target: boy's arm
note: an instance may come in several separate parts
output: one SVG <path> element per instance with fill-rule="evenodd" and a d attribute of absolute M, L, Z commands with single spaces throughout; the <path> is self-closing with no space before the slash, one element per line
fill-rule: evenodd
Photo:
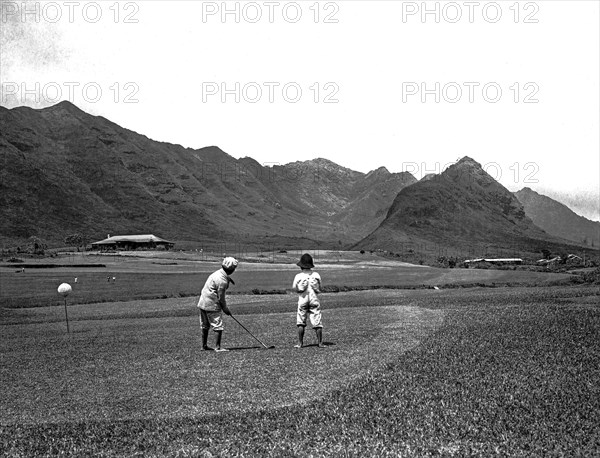
<path fill-rule="evenodd" d="M 316 272 L 312 275 L 311 280 L 311 286 L 315 292 L 320 293 L 322 288 L 322 284 L 320 275 Z"/>
<path fill-rule="evenodd" d="M 297 274 L 294 279 L 293 284 L 292 286 L 293 290 L 298 292 L 298 289 L 299 277 Z"/>
<path fill-rule="evenodd" d="M 230 316 L 231 314 L 226 302 L 226 295 L 227 285 L 225 284 L 220 284 L 217 291 L 218 299 L 219 302 L 222 310 L 225 314 Z"/>
<path fill-rule="evenodd" d="M 307 282 L 300 274 L 295 277 L 293 284 L 293 289 L 298 292 L 303 292 L 306 290 L 307 286 Z"/>

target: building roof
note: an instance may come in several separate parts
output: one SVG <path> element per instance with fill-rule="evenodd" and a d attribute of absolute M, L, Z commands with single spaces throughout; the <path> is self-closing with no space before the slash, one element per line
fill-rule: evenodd
<path fill-rule="evenodd" d="M 146 243 L 152 242 L 157 243 L 175 243 L 150 234 L 146 234 L 144 235 L 134 235 L 112 236 L 106 239 L 97 242 L 93 242 L 92 245 L 104 245 L 115 244 L 118 242 L 123 242 Z"/>

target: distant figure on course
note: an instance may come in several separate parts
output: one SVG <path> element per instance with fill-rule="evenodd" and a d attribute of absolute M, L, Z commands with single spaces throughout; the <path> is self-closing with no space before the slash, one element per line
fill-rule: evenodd
<path fill-rule="evenodd" d="M 298 343 L 294 348 L 302 348 L 307 318 L 309 314 L 311 324 L 316 333 L 318 347 L 324 347 L 322 336 L 322 320 L 320 304 L 318 295 L 321 291 L 322 284 L 320 275 L 310 269 L 314 268 L 313 260 L 310 254 L 304 253 L 297 264 L 303 271 L 295 276 L 293 283 L 293 289 L 298 292 L 297 326 L 298 328 Z"/>
<path fill-rule="evenodd" d="M 230 351 L 221 346 L 222 333 L 224 329 L 222 318 L 222 314 L 231 315 L 226 303 L 226 292 L 230 283 L 235 284 L 230 276 L 235 270 L 239 262 L 234 257 L 225 257 L 222 262 L 222 267 L 208 277 L 202 290 L 200 298 L 197 305 L 200 310 L 200 324 L 202 331 L 202 350 L 214 350 L 207 346 L 209 330 L 211 327 L 216 334 L 215 351 L 219 352 Z"/>

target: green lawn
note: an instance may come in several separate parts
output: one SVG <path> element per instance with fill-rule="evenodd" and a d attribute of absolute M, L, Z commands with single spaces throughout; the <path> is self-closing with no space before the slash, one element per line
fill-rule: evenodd
<path fill-rule="evenodd" d="M 157 417 L 168 418 L 222 413 L 226 411 L 252 411 L 316 399 L 358 377 L 396 352 L 406 351 L 442 323 L 443 313 L 409 306 L 358 307 L 329 309 L 325 316 L 325 342 L 330 346 L 324 350 L 309 346 L 301 350 L 295 349 L 296 333 L 294 305 L 292 301 L 286 313 L 257 313 L 235 316 L 260 339 L 277 348 L 265 351 L 234 322 L 227 318 L 224 344 L 233 350 L 227 354 L 199 351 L 199 327 L 197 316 L 132 319 L 110 319 L 77 321 L 72 324 L 73 335 L 65 335 L 64 326 L 58 323 L 7 326 L 3 331 L 2 348 L 3 365 L 2 418 L 6 423 L 26 423 Z M 306 344 L 314 344 L 314 334 L 310 330 L 306 335 Z"/>
<path fill-rule="evenodd" d="M 56 291 L 59 284 L 67 282 L 75 289 L 69 299 L 70 304 L 191 296 L 198 295 L 208 275 L 220 266 L 219 262 L 199 262 L 186 260 L 124 257 L 81 257 L 91 263 L 104 262 L 107 268 L 88 268 L 66 267 L 43 269 L 27 268 L 24 273 L 17 273 L 14 268 L 0 267 L 0 307 L 28 307 L 59 305 L 61 300 Z M 386 287 L 393 288 L 420 288 L 430 286 L 494 284 L 547 285 L 559 282 L 567 283 L 571 275 L 526 271 L 465 269 L 443 269 L 411 265 L 370 255 L 362 262 L 355 260 L 336 263 L 334 259 L 327 259 L 317 266 L 327 290 Z M 242 263 L 234 275 L 235 285 L 230 290 L 230 294 L 275 292 L 280 293 L 290 290 L 294 275 L 300 270 L 292 263 L 284 264 Z"/>
<path fill-rule="evenodd" d="M 241 321 L 276 350 L 262 350 L 229 319 L 223 342 L 236 350 L 226 354 L 198 353 L 198 330 L 193 301 L 181 302 L 177 299 L 71 306 L 73 335 L 66 337 L 64 323 L 52 319 L 52 307 L 11 311 L 0 328 L 2 369 L 0 448 L 8 456 L 56 455 L 151 456 L 167 455 L 200 456 L 597 456 L 600 452 L 600 341 L 600 287 L 574 287 L 367 291 L 323 295 L 326 349 L 295 349 L 294 296 L 232 296 L 232 308 Z"/>

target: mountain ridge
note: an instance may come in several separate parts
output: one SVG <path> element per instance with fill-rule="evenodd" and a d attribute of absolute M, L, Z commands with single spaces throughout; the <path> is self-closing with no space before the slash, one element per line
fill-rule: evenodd
<path fill-rule="evenodd" d="M 501 247 L 512 237 L 525 244 L 540 243 L 560 244 L 562 240 L 542 231 L 529 219 L 518 199 L 488 175 L 474 159 L 466 156 L 443 172 L 418 181 L 408 172 L 393 173 L 383 166 L 364 173 L 349 169 L 323 157 L 266 166 L 248 156 L 236 159 L 215 145 L 196 149 L 158 141 L 123 127 L 103 117 L 88 114 L 68 101 L 43 109 L 0 107 L 0 144 L 4 165 L 0 182 L 0 243 L 20 244 L 33 234 L 59 245 L 70 233 L 81 232 L 91 240 L 104 238 L 107 233 L 152 233 L 168 239 L 204 242 L 269 243 L 283 247 L 312 246 L 325 248 L 358 247 L 357 240 L 370 241 L 378 229 L 388 234 L 379 241 L 391 245 L 410 241 L 451 246 L 464 242 L 465 238 L 485 240 Z M 447 220 L 461 229 L 457 235 L 448 230 Z M 470 220 L 467 226 L 456 220 L 457 213 Z M 499 238 L 493 234 L 496 227 L 501 229 Z"/>
<path fill-rule="evenodd" d="M 517 198 L 523 205 L 527 214 L 537 226 L 545 229 L 549 234 L 569 240 L 576 243 L 581 243 L 587 246 L 596 247 L 600 246 L 600 222 L 595 222 L 577 214 L 566 205 L 535 191 L 528 187 L 524 188 L 514 193 Z"/>
<path fill-rule="evenodd" d="M 375 227 L 398 190 L 416 180 L 405 177 L 387 180 L 388 195 L 375 199 L 362 184 L 367 174 L 350 170 L 323 158 L 267 167 L 250 158 L 236 159 L 216 146 L 193 149 L 174 144 L 154 141 L 146 136 L 122 127 L 103 117 L 90 115 L 67 101 L 44 109 L 17 108 L 0 110 L 0 147 L 6 166 L 3 171 L 0 200 L 0 238 L 3 243 L 22 243 L 33 234 L 58 244 L 72 232 L 84 232 L 90 239 L 103 238 L 106 233 L 154 233 L 170 239 L 205 241 L 239 241 L 242 233 L 245 240 L 302 244 L 308 242 L 331 246 L 350 243 L 360 238 Z M 361 213 L 347 211 L 354 206 L 361 207 Z"/>
<path fill-rule="evenodd" d="M 523 206 L 515 196 L 494 179 L 472 158 L 466 156 L 443 172 L 426 180 L 422 180 L 400 191 L 389 208 L 386 217 L 376 230 L 352 247 L 356 249 L 381 249 L 413 255 L 415 259 L 433 259 L 443 254 L 465 258 L 489 255 L 508 256 L 526 253 L 533 254 L 548 246 L 553 250 L 563 250 L 565 246 L 574 244 L 563 239 L 549 234 L 534 224 L 526 214 Z"/>

